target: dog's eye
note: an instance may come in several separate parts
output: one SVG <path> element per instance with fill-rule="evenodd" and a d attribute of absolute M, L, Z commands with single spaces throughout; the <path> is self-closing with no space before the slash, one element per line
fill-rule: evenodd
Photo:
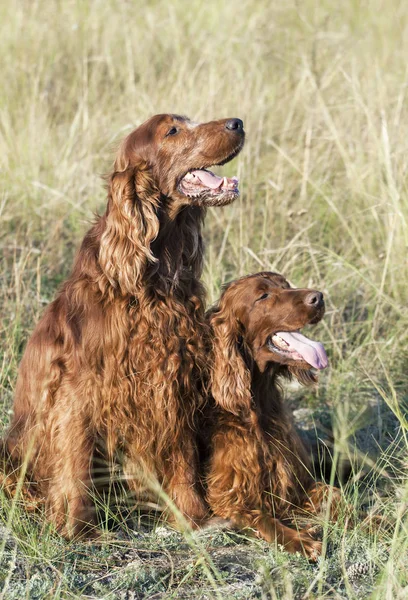
<path fill-rule="evenodd" d="M 178 133 L 178 129 L 176 127 L 172 127 L 167 133 L 166 136 L 170 136 L 174 135 Z"/>
<path fill-rule="evenodd" d="M 267 298 L 269 295 L 268 293 L 264 293 L 261 297 L 256 300 L 259 301 Z"/>

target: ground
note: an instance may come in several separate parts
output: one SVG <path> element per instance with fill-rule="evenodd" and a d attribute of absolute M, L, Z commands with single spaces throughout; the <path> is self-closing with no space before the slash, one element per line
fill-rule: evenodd
<path fill-rule="evenodd" d="M 156 112 L 175 112 L 199 120 L 239 116 L 244 122 L 248 140 L 241 155 L 219 172 L 240 177 L 241 198 L 231 206 L 209 211 L 205 225 L 206 259 L 203 277 L 211 304 L 218 296 L 223 282 L 263 268 L 280 272 L 297 286 L 319 288 L 326 297 L 327 314 L 312 336 L 325 344 L 331 363 L 315 389 L 289 387 L 284 391 L 302 433 L 320 455 L 334 461 L 336 473 L 344 478 L 344 492 L 355 509 L 365 508 L 383 516 L 385 522 L 375 528 L 321 522 L 325 553 L 316 565 L 246 535 L 215 529 L 192 535 L 174 532 L 159 521 L 148 524 L 133 515 L 122 519 L 98 545 L 67 543 L 45 525 L 41 515 L 27 515 L 17 503 L 1 498 L 0 586 L 2 598 L 261 598 L 408 599 L 407 475 L 408 243 L 408 117 L 407 94 L 408 14 L 404 0 L 284 1 L 160 0 L 11 0 L 0 4 L 0 352 L 0 400 L 2 429 L 9 421 L 18 364 L 27 339 L 41 313 L 68 274 L 76 250 L 95 213 L 104 210 L 105 192 L 100 175 L 109 171 L 117 144 L 131 129 Z"/>

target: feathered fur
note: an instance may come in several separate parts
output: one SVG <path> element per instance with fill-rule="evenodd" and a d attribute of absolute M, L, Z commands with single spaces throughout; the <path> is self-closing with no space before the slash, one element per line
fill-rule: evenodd
<path fill-rule="evenodd" d="M 111 461 L 119 452 L 124 458 L 124 470 L 130 487 L 140 494 L 149 477 L 155 478 L 191 524 L 200 522 L 206 514 L 206 506 L 197 484 L 196 416 L 203 401 L 202 384 L 207 366 L 206 342 L 207 328 L 204 317 L 204 290 L 199 280 L 203 258 L 202 225 L 207 205 L 227 204 L 236 196 L 227 191 L 191 199 L 180 190 L 179 181 L 190 170 L 224 162 L 239 153 L 245 139 L 242 128 L 227 128 L 228 119 L 199 125 L 176 115 L 157 115 L 142 125 L 128 136 L 119 150 L 108 184 L 108 208 L 85 236 L 70 276 L 55 299 L 47 308 L 28 343 L 20 367 L 14 402 L 14 416 L 5 442 L 9 460 L 17 470 L 26 462 L 28 479 L 35 482 L 37 496 L 44 499 L 48 516 L 65 535 L 72 536 L 87 530 L 94 517 L 89 492 L 92 481 L 92 465 L 96 445 L 102 443 Z"/>
<path fill-rule="evenodd" d="M 324 311 L 322 296 L 313 290 L 292 289 L 284 278 L 274 273 L 265 272 L 235 280 L 224 291 L 218 304 L 208 312 L 207 317 L 211 328 L 212 350 L 211 384 L 213 405 L 206 408 L 206 424 L 204 428 L 207 438 L 207 468 L 205 477 L 208 501 L 213 514 L 231 521 L 235 526 L 252 528 L 265 540 L 278 542 L 292 552 L 300 551 L 315 560 L 322 544 L 311 537 L 307 529 L 298 531 L 289 526 L 294 515 L 316 513 L 328 495 L 328 488 L 316 484 L 312 475 L 309 457 L 296 431 L 282 398 L 279 379 L 295 376 L 304 384 L 316 380 L 305 360 L 294 359 L 274 351 L 270 341 L 273 334 L 280 331 L 295 331 L 322 318 Z"/>

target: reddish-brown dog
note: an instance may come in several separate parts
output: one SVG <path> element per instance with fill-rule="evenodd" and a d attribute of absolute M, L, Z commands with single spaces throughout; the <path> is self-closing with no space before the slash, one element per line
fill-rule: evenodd
<path fill-rule="evenodd" d="M 157 115 L 143 124 L 125 139 L 118 153 L 108 184 L 108 203 L 106 211 L 85 236 L 71 274 L 55 300 L 48 307 L 29 341 L 21 363 L 14 401 L 14 417 L 6 439 L 8 457 L 17 469 L 26 461 L 28 479 L 36 482 L 37 495 L 44 498 L 48 515 L 60 531 L 69 536 L 82 532 L 93 519 L 92 503 L 88 494 L 92 476 L 91 468 L 95 445 L 103 445 L 110 460 L 118 451 L 123 455 L 129 486 L 139 493 L 148 474 L 156 479 L 191 524 L 201 521 L 207 510 L 197 487 L 195 425 L 197 409 L 202 403 L 201 381 L 207 366 L 203 289 L 199 281 L 203 256 L 201 229 L 206 207 L 229 204 L 238 196 L 237 180 L 218 177 L 206 169 L 212 165 L 226 163 L 238 154 L 244 143 L 243 123 L 237 118 L 197 124 L 177 115 Z"/>
<path fill-rule="evenodd" d="M 316 379 L 310 367 L 320 369 L 327 366 L 327 359 L 323 346 L 303 336 L 299 330 L 308 324 L 315 324 L 323 317 L 325 308 L 322 293 L 306 289 L 292 289 L 283 277 L 274 273 L 265 272 L 235 280 L 226 288 L 217 306 L 208 312 L 213 341 L 212 392 L 216 405 L 209 418 L 212 428 L 210 457 L 206 480 L 209 504 L 214 515 L 230 520 L 236 526 L 254 528 L 265 540 L 278 542 L 291 552 L 300 551 L 314 560 L 320 551 L 320 542 L 313 539 L 306 529 L 299 531 L 288 526 L 295 513 L 316 513 L 329 491 L 327 487 L 316 484 L 312 476 L 308 454 L 296 432 L 283 402 L 278 385 L 279 378 L 293 376 L 306 385 Z"/>

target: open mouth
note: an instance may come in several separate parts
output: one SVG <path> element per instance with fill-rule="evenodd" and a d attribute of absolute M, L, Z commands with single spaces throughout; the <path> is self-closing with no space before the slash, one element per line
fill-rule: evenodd
<path fill-rule="evenodd" d="M 291 332 L 277 332 L 269 337 L 267 341 L 267 346 L 269 350 L 282 356 L 297 361 L 304 361 L 314 368 L 321 370 L 328 366 L 328 359 L 323 344 L 309 339 L 298 331 Z"/>
<path fill-rule="evenodd" d="M 179 184 L 179 190 L 185 195 L 194 198 L 204 195 L 216 196 L 227 193 L 229 195 L 235 196 L 239 195 L 238 183 L 239 182 L 237 177 L 228 178 L 226 177 L 220 177 L 206 169 L 190 170 L 181 180 Z"/>

